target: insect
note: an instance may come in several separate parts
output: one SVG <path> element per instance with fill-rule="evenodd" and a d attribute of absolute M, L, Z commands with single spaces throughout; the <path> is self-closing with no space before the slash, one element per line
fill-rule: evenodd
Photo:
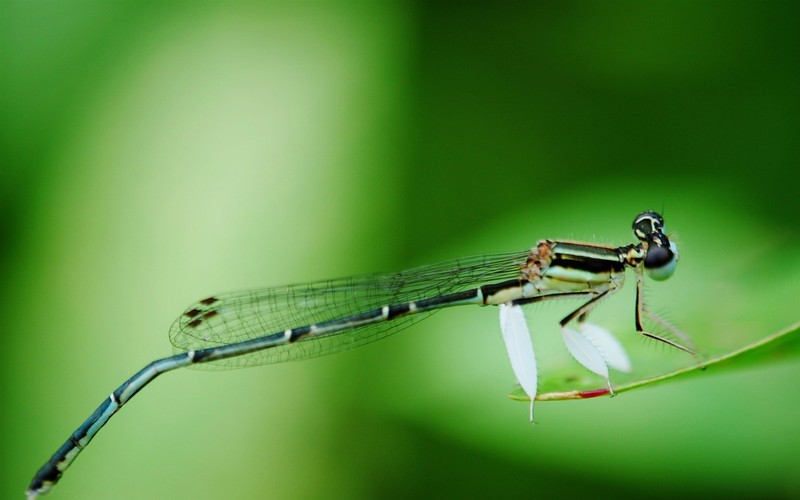
<path fill-rule="evenodd" d="M 631 363 L 621 345 L 608 331 L 585 321 L 591 310 L 623 286 L 626 268 L 633 268 L 636 278 L 635 331 L 693 355 L 691 348 L 642 328 L 642 317 L 647 314 L 691 346 L 687 337 L 643 308 L 644 273 L 658 281 L 672 276 L 678 259 L 678 248 L 665 234 L 663 217 L 649 210 L 636 216 L 632 229 L 639 243 L 614 247 L 568 241 L 542 240 L 532 249 L 519 252 L 459 259 L 395 273 L 375 274 L 207 297 L 188 308 L 172 325 L 169 336 L 178 354 L 153 361 L 127 380 L 102 403 L 38 471 L 26 492 L 30 500 L 50 490 L 77 456 L 119 408 L 161 373 L 188 366 L 217 365 L 234 368 L 309 358 L 350 349 L 390 335 L 443 308 L 466 305 L 499 306 L 501 328 L 511 364 L 518 381 L 533 401 L 537 393 L 537 370 L 531 338 L 521 308 L 524 304 L 571 297 L 587 300 L 560 321 L 565 344 L 577 361 L 606 380 L 613 396 L 608 367 L 628 372 Z M 533 421 L 533 402 L 529 415 Z"/>

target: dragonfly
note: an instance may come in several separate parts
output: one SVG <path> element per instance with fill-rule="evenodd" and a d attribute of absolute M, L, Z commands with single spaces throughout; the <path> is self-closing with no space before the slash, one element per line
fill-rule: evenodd
<path fill-rule="evenodd" d="M 651 210 L 636 215 L 632 228 L 638 243 L 617 247 L 563 240 L 540 240 L 533 248 L 522 251 L 458 259 L 394 273 L 375 274 L 210 296 L 188 307 L 173 324 L 168 334 L 177 354 L 150 362 L 111 393 L 36 473 L 26 493 L 30 500 L 51 490 L 78 455 L 117 411 L 160 374 L 184 367 L 236 368 L 312 358 L 354 348 L 386 337 L 444 308 L 467 305 L 498 306 L 500 327 L 513 372 L 531 401 L 529 418 L 533 423 L 533 402 L 537 394 L 537 365 L 530 334 L 521 306 L 556 299 L 577 298 L 585 301 L 559 322 L 566 348 L 579 363 L 605 379 L 610 395 L 614 395 L 608 370 L 631 371 L 631 361 L 620 343 L 608 330 L 585 321 L 592 310 L 622 287 L 628 267 L 634 271 L 636 280 L 635 325 L 637 333 L 696 356 L 688 336 L 645 308 L 643 295 L 644 275 L 661 282 L 673 275 L 679 256 L 677 245 L 668 238 L 662 216 Z M 642 319 L 646 317 L 656 322 L 672 334 L 660 335 L 644 329 Z"/>

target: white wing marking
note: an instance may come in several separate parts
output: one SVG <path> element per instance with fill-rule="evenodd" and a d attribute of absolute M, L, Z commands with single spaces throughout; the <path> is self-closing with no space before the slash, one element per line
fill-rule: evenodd
<path fill-rule="evenodd" d="M 564 327 L 562 331 L 564 343 L 571 354 L 578 362 L 591 371 L 609 380 L 609 375 L 608 366 L 605 359 L 598 349 L 592 342 L 577 331 Z"/>
<path fill-rule="evenodd" d="M 616 370 L 627 373 L 632 370 L 632 364 L 624 348 L 617 338 L 606 329 L 596 325 L 590 324 L 585 324 L 581 331 L 584 336 L 597 347 L 606 363 L 610 367 Z"/>
<path fill-rule="evenodd" d="M 537 393 L 537 367 L 532 342 L 521 307 L 507 304 L 500 304 L 500 324 L 503 337 L 510 361 L 517 380 L 531 400 L 530 418 L 533 423 L 533 401 Z"/>

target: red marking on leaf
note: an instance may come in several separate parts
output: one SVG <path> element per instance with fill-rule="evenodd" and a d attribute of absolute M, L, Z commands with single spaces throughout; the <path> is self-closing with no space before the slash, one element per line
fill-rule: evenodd
<path fill-rule="evenodd" d="M 602 396 L 609 394 L 609 388 L 605 388 L 603 389 L 599 389 L 584 391 L 579 391 L 580 398 L 592 398 Z"/>

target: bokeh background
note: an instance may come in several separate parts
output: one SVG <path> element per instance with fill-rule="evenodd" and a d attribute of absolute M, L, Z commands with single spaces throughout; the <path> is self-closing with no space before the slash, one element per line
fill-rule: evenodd
<path fill-rule="evenodd" d="M 648 286 L 650 306 L 687 331 L 711 355 L 737 348 L 795 322 L 800 289 L 798 171 L 800 163 L 800 5 L 790 2 L 540 2 L 483 7 L 440 2 L 237 3 L 233 2 L 5 2 L 0 3 L 0 332 L 2 336 L 0 498 L 20 498 L 34 472 L 106 395 L 145 363 L 171 353 L 166 330 L 188 304 L 212 293 L 405 268 L 466 255 L 523 249 L 548 236 L 627 245 L 632 217 L 643 209 L 662 210 L 682 252 L 675 278 Z M 789 361 L 632 392 L 613 399 L 538 404 L 536 427 L 527 423 L 527 405 L 506 398 L 514 385 L 493 309 L 446 310 L 397 336 L 351 352 L 304 362 L 221 372 L 179 370 L 156 380 L 111 421 L 50 494 L 55 499 L 525 497 L 797 497 L 800 490 L 800 363 Z M 634 333 L 630 285 L 593 316 L 618 334 L 634 358 L 636 378 L 692 363 L 684 354 L 640 339 Z M 572 365 L 554 323 L 576 303 L 535 306 L 528 311 L 540 362 L 550 370 Z"/>

